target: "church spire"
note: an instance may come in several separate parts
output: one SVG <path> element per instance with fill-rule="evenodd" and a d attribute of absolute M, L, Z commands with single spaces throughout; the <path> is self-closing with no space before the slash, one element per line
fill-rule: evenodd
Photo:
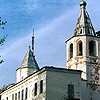
<path fill-rule="evenodd" d="M 79 15 L 78 19 L 74 32 L 74 36 L 87 35 L 96 36 L 96 34 L 93 26 L 91 20 L 87 11 L 86 10 L 86 5 L 87 5 L 86 1 L 82 0 L 80 2 L 80 17 Z"/>
<path fill-rule="evenodd" d="M 33 27 L 33 31 L 32 42 L 32 46 L 33 56 L 34 54 L 34 29 Z"/>

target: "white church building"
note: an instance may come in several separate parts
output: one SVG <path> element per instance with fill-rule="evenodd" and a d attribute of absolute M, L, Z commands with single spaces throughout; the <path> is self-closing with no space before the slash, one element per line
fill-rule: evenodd
<path fill-rule="evenodd" d="M 66 67 L 68 68 L 59 68 L 52 66 L 45 66 L 40 69 L 35 58 L 34 53 L 34 35 L 32 38 L 32 50 L 30 46 L 25 56 L 21 65 L 16 71 L 16 83 L 13 85 L 9 87 L 4 91 L 0 93 L 0 100 L 100 100 L 100 30 L 99 32 L 95 32 L 95 31 L 88 13 L 86 9 L 87 2 L 86 4 L 86 2 L 82 0 L 80 3 L 80 12 L 74 32 L 73 36 L 66 41 L 67 49 L 66 47 L 67 52 Z"/>

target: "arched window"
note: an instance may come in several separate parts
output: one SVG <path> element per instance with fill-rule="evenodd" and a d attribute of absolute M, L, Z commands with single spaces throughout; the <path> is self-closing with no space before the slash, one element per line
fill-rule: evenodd
<path fill-rule="evenodd" d="M 95 41 L 90 41 L 89 44 L 89 56 L 96 56 L 96 45 Z"/>
<path fill-rule="evenodd" d="M 71 42 L 70 47 L 70 60 L 73 56 L 73 44 Z"/>
<path fill-rule="evenodd" d="M 78 51 L 77 49 L 77 54 L 78 56 L 82 56 L 83 54 L 83 46 L 82 41 L 79 41 L 77 47 Z"/>
<path fill-rule="evenodd" d="M 80 31 L 80 34 L 82 34 L 82 28 Z"/>
<path fill-rule="evenodd" d="M 88 28 L 88 34 L 90 34 L 90 30 Z"/>

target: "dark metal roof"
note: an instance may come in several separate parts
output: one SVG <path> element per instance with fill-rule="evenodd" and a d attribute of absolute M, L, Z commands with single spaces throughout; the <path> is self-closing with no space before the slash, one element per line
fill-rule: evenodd
<path fill-rule="evenodd" d="M 96 36 L 96 34 L 93 26 L 91 20 L 87 11 L 86 8 L 87 3 L 83 0 L 80 2 L 80 14 L 78 18 L 78 19 L 74 32 L 74 36 L 86 35 L 95 36 Z"/>
<path fill-rule="evenodd" d="M 39 69 L 39 67 L 36 61 L 35 56 L 34 56 L 32 51 L 31 50 L 29 46 L 29 49 L 26 54 L 20 67 L 18 68 L 30 68 Z"/>

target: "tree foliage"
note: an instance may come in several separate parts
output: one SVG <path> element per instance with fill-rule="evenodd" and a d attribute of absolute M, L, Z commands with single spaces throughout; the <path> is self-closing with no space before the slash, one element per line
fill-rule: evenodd
<path fill-rule="evenodd" d="M 0 89 L 0 93 L 6 90 L 7 86 L 5 85 L 1 88 Z"/>
<path fill-rule="evenodd" d="M 0 93 L 11 87 L 15 85 L 15 83 L 11 83 L 13 84 L 3 85 L 4 86 L 0 88 Z"/>
<path fill-rule="evenodd" d="M 0 29 L 2 30 L 6 29 L 4 27 L 7 23 L 7 21 L 2 20 L 1 16 L 0 19 Z M 7 35 L 6 36 L 4 35 L 0 37 L 0 46 L 2 46 L 3 45 Z M 3 61 L 4 62 L 1 58 L 0 61 L 0 65 Z M 1 32 L 0 34 L 1 36 Z M 0 57 L 1 57 L 1 56 L 0 55 Z"/>

